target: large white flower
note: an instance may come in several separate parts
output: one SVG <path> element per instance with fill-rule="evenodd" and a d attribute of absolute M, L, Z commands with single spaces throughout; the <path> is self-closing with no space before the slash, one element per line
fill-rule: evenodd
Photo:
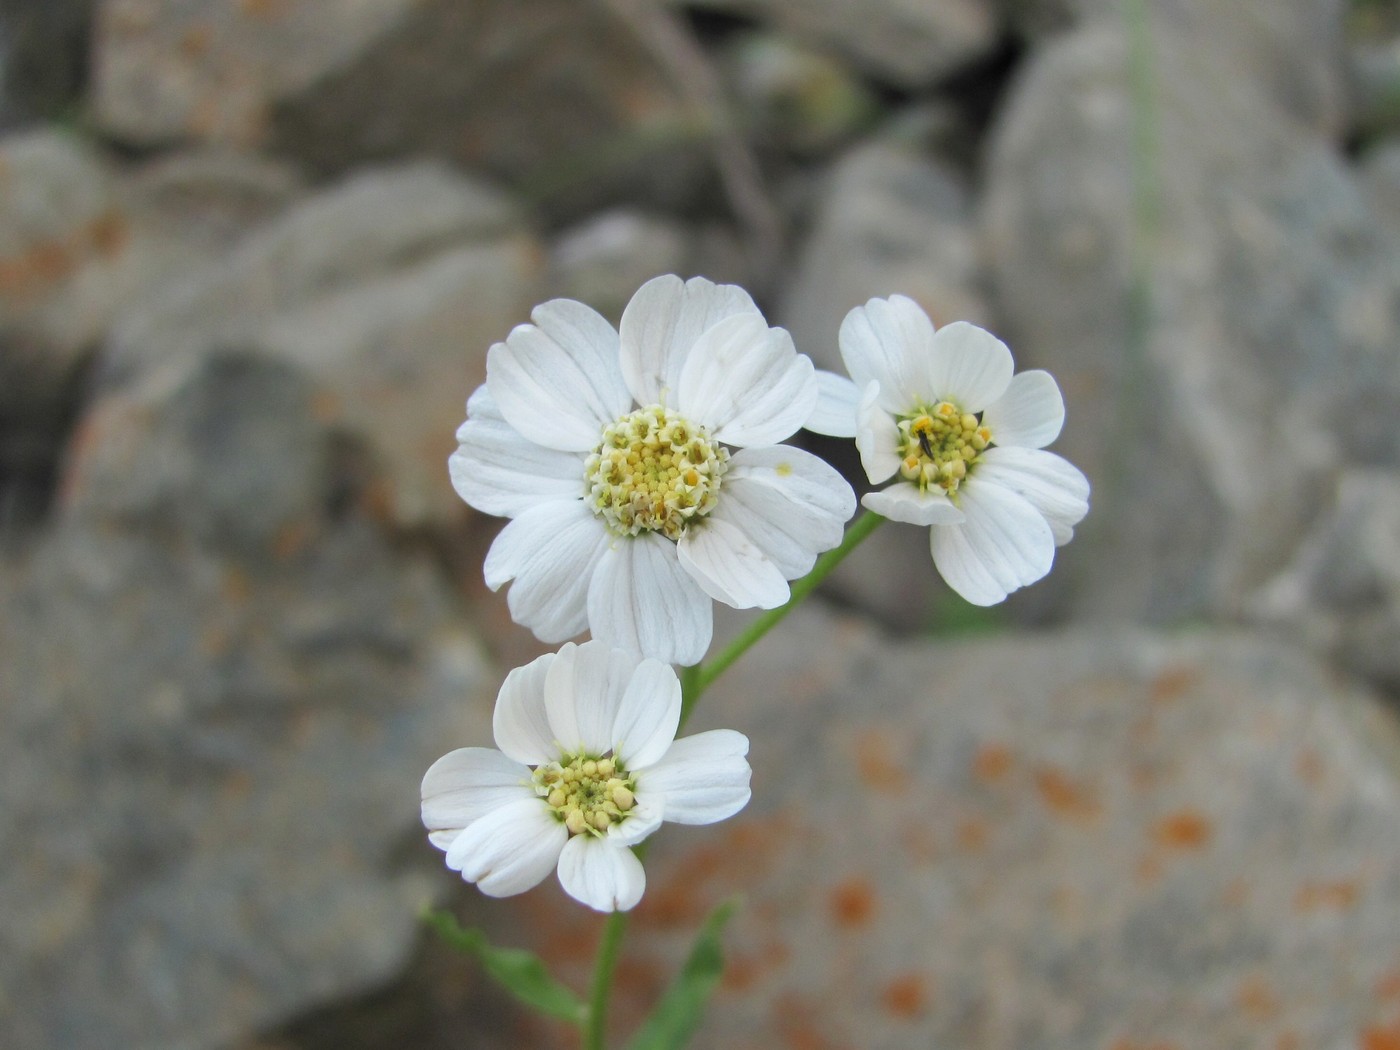
<path fill-rule="evenodd" d="M 1060 434 L 1065 408 L 1056 382 L 1046 371 L 1030 370 L 1015 374 L 1011 351 L 990 332 L 961 321 L 937 329 L 916 303 L 898 294 L 851 310 L 842 323 L 838 345 L 859 396 L 856 412 L 856 442 L 869 480 L 876 485 L 898 475 L 897 483 L 862 497 L 864 505 L 890 519 L 930 527 L 934 565 L 953 589 L 973 604 L 989 606 L 1049 573 L 1056 547 L 1067 543 L 1088 509 L 1089 484 L 1081 472 L 1061 457 L 1043 449 Z"/>
<path fill-rule="evenodd" d="M 666 276 L 651 280 L 634 295 L 623 315 L 619 332 L 588 306 L 566 299 L 545 302 L 488 353 L 487 382 L 472 395 L 449 469 L 456 491 L 474 508 L 511 519 L 493 544 L 485 561 L 486 581 L 494 590 L 513 579 L 508 598 L 512 616 L 546 642 L 562 641 L 589 629 L 596 638 L 670 663 L 697 664 L 712 636 L 712 598 L 738 608 L 781 606 L 789 597 L 788 581 L 809 573 L 818 553 L 838 545 L 856 503 L 849 485 L 818 457 L 779 443 L 820 412 L 814 368 L 783 329 L 770 328 L 747 294 L 738 287 Z"/>
<path fill-rule="evenodd" d="M 750 799 L 747 738 L 731 730 L 714 730 L 675 740 L 681 708 L 681 688 L 675 672 L 668 665 L 593 641 L 568 645 L 509 673 L 500 690 L 492 724 L 498 749 L 462 748 L 451 752 L 429 767 L 422 784 L 422 818 L 432 842 L 446 852 L 446 863 L 490 896 L 509 896 L 532 888 L 557 868 L 560 884 L 574 898 L 599 911 L 629 910 L 641 899 L 646 873 L 630 848 L 648 837 L 663 821 L 706 825 L 736 814 Z"/>

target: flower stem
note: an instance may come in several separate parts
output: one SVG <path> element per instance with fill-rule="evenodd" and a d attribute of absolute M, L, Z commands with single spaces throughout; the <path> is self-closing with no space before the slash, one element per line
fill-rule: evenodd
<path fill-rule="evenodd" d="M 848 529 L 840 545 L 820 556 L 809 574 L 792 584 L 790 598 L 784 605 L 765 611 L 739 635 L 709 664 L 682 669 L 683 695 L 681 725 L 685 723 L 700 695 L 752 646 L 782 620 L 822 582 L 835 568 L 848 555 L 886 519 L 872 510 L 865 510 Z"/>
<path fill-rule="evenodd" d="M 607 1010 L 622 940 L 627 924 L 628 912 L 614 911 L 607 918 L 595 963 L 584 1035 L 584 1050 L 605 1050 L 605 1042 Z"/>

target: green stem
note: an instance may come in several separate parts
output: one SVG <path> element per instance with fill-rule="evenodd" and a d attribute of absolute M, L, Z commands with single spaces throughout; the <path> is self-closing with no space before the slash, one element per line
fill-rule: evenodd
<path fill-rule="evenodd" d="M 784 605 L 764 612 L 739 635 L 709 664 L 684 670 L 693 673 L 693 690 L 686 691 L 683 684 L 683 706 L 681 720 L 683 725 L 700 695 L 752 646 L 782 620 L 816 588 L 836 567 L 848 555 L 886 519 L 867 509 L 848 529 L 841 544 L 820 557 L 809 574 L 792 584 L 790 598 Z"/>
<path fill-rule="evenodd" d="M 615 910 L 607 918 L 596 958 L 584 1035 L 584 1050 L 605 1050 L 605 1037 L 607 1010 L 622 939 L 626 928 L 629 913 Z"/>

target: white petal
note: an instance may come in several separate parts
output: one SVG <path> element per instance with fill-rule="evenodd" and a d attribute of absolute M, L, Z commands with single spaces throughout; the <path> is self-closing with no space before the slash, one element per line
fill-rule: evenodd
<path fill-rule="evenodd" d="M 618 845 L 631 846 L 642 842 L 658 829 L 665 816 L 663 795 L 637 795 L 634 807 L 628 813 L 626 820 L 610 826 L 607 833 L 610 840 Z"/>
<path fill-rule="evenodd" d="M 615 741 L 612 732 L 625 691 L 635 672 L 639 661 L 636 655 L 595 640 L 579 645 L 564 645 L 549 669 L 545 682 L 545 704 L 552 734 L 570 754 L 585 753 L 598 758 L 612 750 Z"/>
<path fill-rule="evenodd" d="M 808 574 L 818 554 L 838 545 L 844 534 L 844 524 L 855 511 L 856 499 L 849 485 L 833 467 L 810 453 L 786 445 L 741 450 L 735 454 L 724 477 L 719 502 L 710 518 L 736 525 L 778 569 L 788 581 Z"/>
<path fill-rule="evenodd" d="M 770 328 L 759 314 L 745 313 L 723 319 L 703 333 L 692 348 L 679 377 L 678 406 L 683 416 L 708 428 L 717 439 L 736 446 L 775 444 L 792 434 L 808 420 L 816 406 L 818 391 L 811 360 L 796 353 L 790 335 L 781 328 Z"/>
<path fill-rule="evenodd" d="M 667 403 L 674 405 L 682 367 L 690 350 L 701 334 L 726 317 L 741 313 L 759 313 L 747 293 L 735 285 L 717 285 L 700 276 L 684 282 L 672 274 L 648 280 L 633 296 L 621 317 L 621 367 L 632 396 L 641 405 Z"/>
<path fill-rule="evenodd" d="M 505 421 L 484 384 L 468 400 L 468 418 L 456 432 L 460 448 L 449 458 L 449 472 L 454 489 L 469 505 L 486 514 L 514 517 L 543 500 L 564 500 L 577 496 L 584 488 L 584 458 L 580 454 L 545 448 L 525 438 Z"/>
<path fill-rule="evenodd" d="M 596 838 L 590 835 L 576 835 L 566 844 L 559 858 L 558 873 L 561 886 L 573 898 L 600 912 L 628 911 L 638 903 L 645 889 L 645 874 L 642 864 L 629 849 L 606 838 Z"/>
<path fill-rule="evenodd" d="M 856 434 L 856 416 L 860 398 L 859 390 L 852 380 L 833 372 L 817 369 L 815 373 L 818 387 L 818 399 L 815 409 L 803 425 L 804 429 L 823 435 L 842 438 L 854 438 Z"/>
<path fill-rule="evenodd" d="M 940 490 L 921 491 L 913 483 L 901 481 L 883 490 L 867 493 L 862 498 L 862 505 L 891 520 L 922 526 L 940 525 L 953 525 L 964 521 L 964 513 Z"/>
<path fill-rule="evenodd" d="M 679 563 L 675 544 L 655 533 L 643 533 L 633 538 L 616 538 L 602 556 L 594 572 L 587 599 L 589 624 L 595 638 L 669 664 L 691 665 L 700 662 L 711 641 L 714 617 L 710 599 Z"/>
<path fill-rule="evenodd" d="M 588 626 L 587 595 L 591 574 L 601 560 L 611 538 L 601 521 L 579 500 L 538 505 L 511 520 L 493 542 L 484 563 L 485 580 L 494 591 L 511 579 L 515 581 L 507 597 L 513 620 L 532 629 L 538 638 L 551 644 L 580 634 Z"/>
<path fill-rule="evenodd" d="M 1052 530 L 1042 515 L 1026 500 L 1007 489 L 971 478 L 960 487 L 959 494 L 965 521 L 958 525 L 934 526 L 931 536 L 931 550 L 936 567 L 950 586 L 971 604 L 985 606 L 999 603 L 1012 592 L 1045 576 L 1052 565 L 1055 546 Z"/>
<path fill-rule="evenodd" d="M 515 760 L 532 766 L 557 759 L 560 751 L 559 743 L 549 724 L 545 700 L 545 684 L 548 671 L 556 655 L 548 652 L 525 665 L 514 669 L 507 675 L 499 691 L 493 715 L 493 734 L 497 745 L 503 753 Z"/>
<path fill-rule="evenodd" d="M 966 412 L 978 412 L 1003 395 L 1012 379 L 1014 364 L 1010 349 L 992 334 L 968 322 L 954 322 L 939 329 L 934 338 L 933 351 L 926 363 L 930 400 L 949 400 Z"/>
<path fill-rule="evenodd" d="M 679 678 L 669 665 L 653 659 L 646 659 L 637 664 L 615 716 L 610 738 L 614 743 L 614 753 L 629 769 L 647 766 L 657 760 L 673 742 L 678 727 L 682 701 Z"/>
<path fill-rule="evenodd" d="M 927 400 L 931 392 L 927 387 L 925 362 L 932 352 L 935 330 L 927 315 L 913 300 L 901 295 L 893 295 L 888 300 L 875 298 L 849 312 L 841 324 L 838 338 L 840 351 L 848 372 L 858 387 L 865 389 L 872 381 L 879 384 L 879 405 L 890 413 L 906 412 L 916 401 Z"/>
<path fill-rule="evenodd" d="M 557 864 L 568 837 L 567 830 L 541 799 L 531 798 L 512 803 L 481 818 L 465 829 L 452 843 L 447 852 L 446 863 L 489 896 L 502 897 L 524 892 L 538 884 Z"/>
<path fill-rule="evenodd" d="M 712 516 L 708 520 L 689 526 L 677 545 L 680 564 L 710 597 L 736 608 L 774 608 L 788 601 L 790 590 L 783 573 L 738 526 Z"/>
<path fill-rule="evenodd" d="M 1063 398 L 1054 377 L 1042 370 L 1030 370 L 1015 375 L 1004 393 L 986 407 L 982 422 L 991 430 L 993 442 L 999 446 L 1017 446 L 1040 450 L 1058 437 L 1063 425 L 1065 413 Z"/>
<path fill-rule="evenodd" d="M 746 736 L 731 730 L 712 730 L 677 740 L 658 764 L 637 774 L 638 795 L 656 793 L 664 796 L 664 820 L 686 824 L 706 824 L 725 819 L 742 809 L 749 799 L 751 770 L 746 760 L 749 744 Z"/>
<path fill-rule="evenodd" d="M 425 827 L 434 832 L 461 830 L 489 813 L 519 800 L 535 798 L 529 768 L 493 748 L 470 747 L 453 750 L 432 764 L 423 778 L 421 790 L 421 816 Z"/>
<path fill-rule="evenodd" d="M 976 484 L 991 483 L 1010 490 L 1025 499 L 1046 518 L 1053 532 L 1057 546 L 1062 546 L 1073 537 L 1073 528 L 1088 513 L 1089 481 L 1077 468 L 1056 454 L 1036 449 L 995 447 L 983 453 L 973 467 Z"/>
<path fill-rule="evenodd" d="M 855 439 L 864 469 L 871 484 L 879 484 L 893 476 L 899 469 L 902 459 L 899 452 L 900 434 L 893 416 L 879 404 L 880 383 L 872 381 L 865 387 L 857 413 L 857 433 Z"/>
<path fill-rule="evenodd" d="M 487 356 L 487 384 L 506 422 L 538 445 L 566 451 L 588 451 L 598 444 L 602 428 L 627 412 L 632 402 L 620 368 L 618 335 L 604 318 L 582 303 L 560 298 L 538 306 L 532 313 L 533 325 L 518 325 L 503 342 L 493 346 Z"/>

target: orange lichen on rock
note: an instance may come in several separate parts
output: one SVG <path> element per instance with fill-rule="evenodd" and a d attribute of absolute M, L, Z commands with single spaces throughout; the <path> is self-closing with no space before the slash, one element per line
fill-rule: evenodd
<path fill-rule="evenodd" d="M 1236 1002 L 1242 1013 L 1256 1021 L 1266 1021 L 1276 1016 L 1280 1008 L 1280 1003 L 1272 988 L 1266 979 L 1257 974 L 1241 981 L 1236 990 Z"/>
<path fill-rule="evenodd" d="M 889 982 L 882 991 L 881 1000 L 884 1006 L 893 1016 L 905 1020 L 914 1020 L 926 1011 L 929 997 L 926 980 L 917 975 L 907 975 Z"/>
<path fill-rule="evenodd" d="M 829 910 L 833 921 L 836 925 L 848 929 L 864 927 L 873 919 L 876 909 L 876 901 L 873 888 L 869 880 L 862 877 L 854 877 L 843 881 L 832 888 L 828 898 Z"/>
<path fill-rule="evenodd" d="M 1400 1050 L 1400 1021 L 1393 1025 L 1369 1027 L 1361 1033 L 1359 1050 Z"/>
<path fill-rule="evenodd" d="M 1053 767 L 1045 767 L 1037 771 L 1035 781 L 1042 800 L 1052 813 L 1069 819 L 1086 820 L 1097 816 L 1100 810 L 1100 804 L 1092 789 L 1073 780 L 1063 772 Z"/>
<path fill-rule="evenodd" d="M 1183 809 L 1164 817 L 1153 827 L 1152 838 L 1158 845 L 1171 850 L 1196 850 L 1206 845 L 1210 839 L 1213 831 L 1212 822 L 1203 814 L 1193 809 Z"/>
<path fill-rule="evenodd" d="M 1199 670 L 1192 667 L 1176 667 L 1166 669 L 1157 675 L 1151 683 L 1149 696 L 1153 703 L 1165 703 L 1176 699 L 1185 693 L 1200 676 Z"/>
<path fill-rule="evenodd" d="M 1013 763 L 1013 756 L 1011 750 L 1003 744 L 985 743 L 977 750 L 973 763 L 973 773 L 977 780 L 985 784 L 990 784 L 1003 780 L 1011 770 Z"/>
<path fill-rule="evenodd" d="M 870 729 L 856 740 L 856 764 L 861 781 L 874 791 L 892 794 L 904 791 L 907 781 L 907 773 L 889 759 L 896 744 L 889 733 Z"/>
<path fill-rule="evenodd" d="M 1347 909 L 1355 904 L 1360 892 L 1360 887 L 1355 879 L 1340 879 L 1328 881 L 1316 881 L 1303 884 L 1295 895 L 1294 902 L 1295 911 L 1308 912 L 1327 908 L 1342 910 Z"/>

